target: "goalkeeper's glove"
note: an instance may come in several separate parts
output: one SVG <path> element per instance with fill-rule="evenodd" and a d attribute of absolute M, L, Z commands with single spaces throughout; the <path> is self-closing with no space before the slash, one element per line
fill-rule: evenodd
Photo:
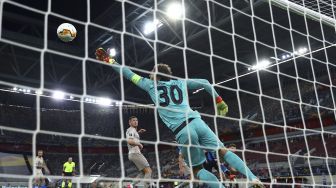
<path fill-rule="evenodd" d="M 104 49 L 100 47 L 101 48 L 96 49 L 95 56 L 96 54 L 96 59 L 107 63 L 109 64 L 113 64 L 117 62 L 112 58 L 109 55 Z"/>
<path fill-rule="evenodd" d="M 225 116 L 227 114 L 228 110 L 228 106 L 219 95 L 216 99 L 216 101 L 217 111 L 218 115 Z"/>

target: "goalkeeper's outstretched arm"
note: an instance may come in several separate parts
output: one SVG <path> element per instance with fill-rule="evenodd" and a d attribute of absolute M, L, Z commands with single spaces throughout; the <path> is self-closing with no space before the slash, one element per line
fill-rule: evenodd
<path fill-rule="evenodd" d="M 216 100 L 217 112 L 220 115 L 226 116 L 224 115 L 226 115 L 228 111 L 228 107 L 227 105 L 219 95 L 212 85 L 211 85 L 209 81 L 205 79 L 188 79 L 187 81 L 186 79 L 188 89 L 199 89 L 203 88 Z"/>
<path fill-rule="evenodd" d="M 145 90 L 148 90 L 149 88 L 150 80 L 143 77 L 135 73 L 127 67 L 125 67 L 113 66 L 112 68 L 117 72 L 120 74 L 122 71 L 123 76 L 139 87 Z M 109 56 L 106 51 L 102 48 L 98 48 L 95 53 L 96 57 L 96 59 L 100 60 L 106 63 L 115 65 L 119 65 L 113 58 L 109 57 Z"/>
<path fill-rule="evenodd" d="M 228 107 L 226 104 L 218 94 L 208 80 L 202 79 L 188 79 L 187 82 L 188 89 L 198 89 L 203 88 L 212 96 L 216 99 L 217 112 L 219 115 L 223 115 L 225 116 L 228 111 Z M 145 78 L 135 73 L 128 68 L 127 67 L 123 67 L 113 66 L 113 68 L 116 72 L 120 73 L 122 71 L 123 76 L 142 89 L 147 91 L 150 87 L 150 86 L 153 81 Z M 102 48 L 98 48 L 95 54 L 97 59 L 107 63 L 109 64 L 120 65 L 112 58 L 110 58 L 106 51 Z"/>

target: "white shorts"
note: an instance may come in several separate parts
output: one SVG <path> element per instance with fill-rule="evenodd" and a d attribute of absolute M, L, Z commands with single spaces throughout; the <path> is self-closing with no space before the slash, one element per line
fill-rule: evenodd
<path fill-rule="evenodd" d="M 140 153 L 132 153 L 128 154 L 128 156 L 129 160 L 133 162 L 135 164 L 139 171 L 142 171 L 144 168 L 149 167 L 149 164 L 146 158 Z"/>
<path fill-rule="evenodd" d="M 42 173 L 42 169 L 36 169 L 36 176 L 40 177 L 44 176 L 43 171 Z"/>

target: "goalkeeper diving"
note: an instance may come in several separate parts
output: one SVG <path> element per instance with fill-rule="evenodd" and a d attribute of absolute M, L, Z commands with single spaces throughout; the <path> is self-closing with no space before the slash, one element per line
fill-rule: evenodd
<path fill-rule="evenodd" d="M 172 75 L 171 68 L 165 64 L 158 64 L 154 69 L 149 79 L 141 76 L 135 73 L 126 67 L 112 66 L 115 71 L 122 74 L 125 78 L 129 80 L 134 84 L 147 92 L 154 103 L 157 103 L 159 116 L 165 124 L 174 134 L 178 144 L 185 145 L 189 144 L 196 146 L 202 146 L 214 150 L 218 150 L 220 158 L 238 171 L 246 176 L 251 183 L 257 186 L 263 187 L 262 183 L 258 179 L 238 156 L 226 148 L 216 135 L 201 118 L 199 112 L 192 110 L 189 105 L 187 96 L 189 88 L 191 90 L 203 88 L 212 96 L 215 101 L 217 108 L 217 114 L 223 116 L 227 114 L 228 110 L 228 106 L 218 94 L 208 80 L 202 79 L 171 79 L 165 75 Z M 193 172 L 195 178 L 202 181 L 206 181 L 208 186 L 212 188 L 224 187 L 219 181 L 216 176 L 203 168 L 203 164 L 206 160 L 203 148 L 195 147 L 182 147 L 181 151 L 187 164 L 191 164 Z M 120 65 L 112 58 L 111 58 L 103 48 L 98 48 L 95 54 L 97 59 L 106 63 L 116 65 Z M 191 162 L 189 163 L 188 149 L 189 149 Z M 156 69 L 160 74 L 154 75 Z"/>

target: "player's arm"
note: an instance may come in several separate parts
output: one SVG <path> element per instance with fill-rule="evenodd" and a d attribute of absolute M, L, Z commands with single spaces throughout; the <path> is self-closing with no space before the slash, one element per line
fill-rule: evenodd
<path fill-rule="evenodd" d="M 143 145 L 139 142 L 138 142 L 131 138 L 129 138 L 128 140 L 127 138 L 127 143 L 133 146 L 138 146 L 141 150 L 143 147 Z"/>
<path fill-rule="evenodd" d="M 44 160 L 43 165 L 43 169 L 45 170 L 46 174 L 50 174 L 50 172 Z"/>
<path fill-rule="evenodd" d="M 64 174 L 66 167 L 66 163 L 63 164 L 62 176 L 66 175 Z"/>
<path fill-rule="evenodd" d="M 141 129 L 137 132 L 140 134 L 141 134 L 147 131 L 145 130 L 147 129 Z"/>
<path fill-rule="evenodd" d="M 136 141 L 132 138 L 128 138 L 127 142 L 129 142 L 127 143 L 133 146 L 137 146 L 142 145 L 140 143 Z"/>
<path fill-rule="evenodd" d="M 73 176 L 75 176 L 75 164 L 74 162 L 72 173 Z"/>
<path fill-rule="evenodd" d="M 119 67 L 120 65 L 114 59 L 110 57 L 109 56 L 106 51 L 102 48 L 98 48 L 95 53 L 97 59 L 104 62 L 108 64 L 119 65 L 119 66 L 113 66 L 112 68 L 117 72 L 120 74 L 122 71 L 123 76 L 142 89 L 147 91 L 149 88 L 150 84 L 152 81 L 139 75 L 135 73 L 127 67 Z"/>
<path fill-rule="evenodd" d="M 178 159 L 179 171 L 180 176 L 183 176 L 185 171 L 184 159 L 182 153 L 179 153 Z"/>
<path fill-rule="evenodd" d="M 179 153 L 178 162 L 180 170 L 182 167 L 184 167 L 184 159 L 182 153 Z"/>
<path fill-rule="evenodd" d="M 219 95 L 212 85 L 211 85 L 209 81 L 205 79 L 188 79 L 186 80 L 188 89 L 199 89 L 203 88 L 215 99 L 217 108 L 217 113 L 224 116 L 226 115 L 228 111 L 228 107 L 227 105 Z"/>
<path fill-rule="evenodd" d="M 134 133 L 130 132 L 129 133 L 128 132 L 126 136 L 127 142 L 127 143 L 133 146 L 138 146 L 141 150 L 143 147 L 143 145 L 139 142 L 134 139 Z"/>

